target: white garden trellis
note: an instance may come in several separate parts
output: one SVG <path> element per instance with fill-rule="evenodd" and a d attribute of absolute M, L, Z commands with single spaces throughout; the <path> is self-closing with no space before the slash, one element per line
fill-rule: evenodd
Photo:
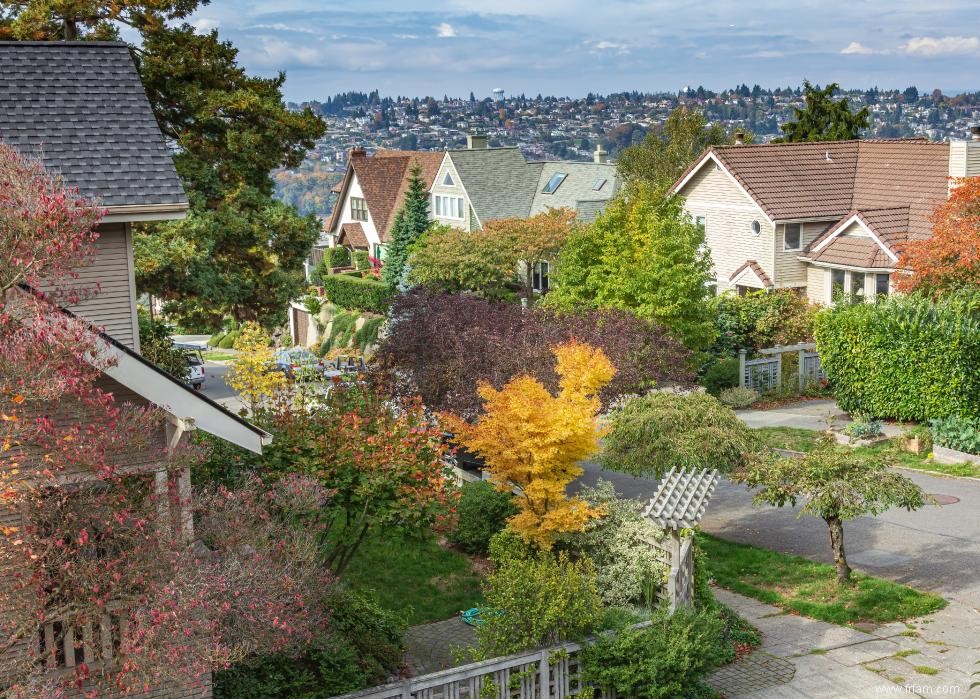
<path fill-rule="evenodd" d="M 424 675 L 346 695 L 334 699 L 543 699 L 570 699 L 583 693 L 579 655 L 582 643 L 566 643 L 558 646 L 496 658 Z M 670 568 L 665 593 L 671 612 L 692 603 L 694 574 L 693 531 L 704 515 L 706 506 L 719 480 L 717 470 L 672 470 L 660 482 L 657 492 L 643 511 L 643 516 L 670 533 L 668 542 L 653 541 L 647 542 L 669 555 Z M 602 692 L 596 695 L 602 699 L 615 699 L 615 693 Z"/>

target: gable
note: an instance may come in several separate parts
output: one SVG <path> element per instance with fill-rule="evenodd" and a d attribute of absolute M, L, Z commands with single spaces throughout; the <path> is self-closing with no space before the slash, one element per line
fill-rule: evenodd
<path fill-rule="evenodd" d="M 765 212 L 759 205 L 720 163 L 708 154 L 698 166 L 692 169 L 686 180 L 679 184 L 675 191 L 693 205 L 695 203 L 701 208 L 719 207 L 728 208 L 740 208 L 759 212 L 766 216 Z"/>

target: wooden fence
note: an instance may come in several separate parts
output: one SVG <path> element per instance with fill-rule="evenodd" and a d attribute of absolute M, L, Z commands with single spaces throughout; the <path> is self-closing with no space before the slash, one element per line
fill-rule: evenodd
<path fill-rule="evenodd" d="M 751 388 L 761 393 L 773 390 L 781 386 L 782 356 L 786 353 L 796 353 L 798 357 L 798 386 L 801 391 L 810 383 L 819 382 L 825 378 L 820 358 L 814 343 L 801 343 L 796 345 L 780 346 L 760 350 L 761 358 L 749 360 L 745 349 L 739 351 L 739 386 Z"/>
<path fill-rule="evenodd" d="M 127 634 L 129 619 L 127 606 L 122 604 L 108 606 L 105 614 L 96 619 L 51 621 L 40 627 L 38 639 L 40 653 L 49 671 L 72 670 L 79 664 L 83 662 L 91 668 L 99 664 L 112 663 L 119 655 Z"/>

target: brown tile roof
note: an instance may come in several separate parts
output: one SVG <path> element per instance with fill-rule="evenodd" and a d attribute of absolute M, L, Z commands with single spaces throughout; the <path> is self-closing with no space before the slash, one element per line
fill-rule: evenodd
<path fill-rule="evenodd" d="M 839 218 L 858 210 L 909 206 L 909 233 L 914 237 L 929 235 L 928 213 L 947 197 L 949 144 L 915 139 L 871 140 L 768 144 L 712 147 L 677 181 L 682 181 L 703 159 L 708 152 L 713 153 L 773 220 L 813 218 Z"/>
<path fill-rule="evenodd" d="M 350 246 L 357 249 L 368 249 L 369 245 L 366 235 L 360 223 L 344 223 L 341 227 L 341 232 L 339 237 L 338 244 Z"/>
<path fill-rule="evenodd" d="M 369 213 L 383 243 L 388 241 L 394 214 L 403 203 L 411 167 L 416 161 L 422 165 L 422 175 L 426 188 L 430 188 L 444 157 L 444 152 L 392 150 L 378 150 L 372 156 L 356 155 L 350 157 L 347 172 L 338 189 L 342 196 L 349 184 L 352 172 L 356 174 L 368 208 Z M 339 200 L 330 219 L 329 230 L 335 230 L 343 203 Z"/>
<path fill-rule="evenodd" d="M 774 286 L 771 280 L 761 266 L 754 260 L 748 260 L 738 267 L 729 278 L 730 282 L 735 280 L 745 269 L 750 268 L 756 275 L 766 288 L 769 288 Z"/>
<path fill-rule="evenodd" d="M 837 261 L 841 264 L 864 267 L 894 267 L 894 263 L 872 239 L 867 239 L 874 243 L 874 250 L 867 248 L 866 252 L 870 257 L 859 255 L 857 245 L 849 243 L 838 245 L 837 240 L 843 237 L 854 240 L 853 236 L 837 235 L 837 239 L 818 252 L 815 250 L 825 241 L 833 237 L 855 216 L 881 240 L 893 254 L 898 255 L 908 239 L 911 211 L 910 206 L 901 206 L 850 212 L 810 244 L 804 254 L 805 258 L 815 261 L 834 263 L 837 256 L 844 255 L 849 261 Z M 833 247 L 836 252 L 828 252 Z"/>
<path fill-rule="evenodd" d="M 895 265 L 877 242 L 868 236 L 839 235 L 819 252 L 808 256 L 811 261 L 830 264 L 864 268 L 893 269 Z"/>

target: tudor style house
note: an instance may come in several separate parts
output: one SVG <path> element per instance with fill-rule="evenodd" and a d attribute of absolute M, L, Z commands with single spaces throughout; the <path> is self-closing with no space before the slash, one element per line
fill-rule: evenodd
<path fill-rule="evenodd" d="M 975 128 L 971 142 L 938 143 L 911 139 L 846 141 L 724 146 L 708 148 L 674 185 L 673 191 L 684 197 L 687 214 L 704 227 L 713 262 L 718 290 L 796 289 L 818 303 L 831 304 L 836 292 L 871 298 L 892 292 L 892 275 L 906 273 L 897 266 L 905 242 L 931 236 L 929 217 L 934 208 L 949 196 L 950 178 L 980 175 L 980 130 Z"/>
<path fill-rule="evenodd" d="M 325 238 L 320 245 L 341 245 L 357 250 L 366 250 L 373 257 L 380 260 L 384 258 L 384 246 L 389 242 L 395 214 L 404 200 L 412 167 L 416 162 L 422 166 L 422 177 L 428 190 L 444 157 L 438 152 L 381 150 L 369 156 L 364 149 L 355 148 L 350 151 L 347 168 L 343 179 L 335 189 L 338 199 L 331 216 L 324 227 Z"/>
<path fill-rule="evenodd" d="M 99 349 L 116 361 L 104 374 L 99 388 L 113 394 L 117 401 L 157 406 L 167 419 L 154 440 L 160 449 L 150 454 L 131 454 L 126 466 L 155 474 L 156 489 L 164 493 L 171 485 L 158 455 L 178 446 L 191 430 L 199 429 L 259 454 L 272 437 L 141 358 L 136 306 L 132 233 L 133 223 L 183 218 L 189 204 L 126 44 L 105 42 L 0 42 L 0 140 L 26 154 L 38 157 L 49 171 L 58 174 L 85 197 L 98 201 L 106 211 L 99 228 L 94 263 L 80 271 L 82 283 L 100 286 L 98 294 L 67 310 L 90 323 L 98 334 Z M 68 670 L 89 657 L 90 647 L 106 647 L 105 630 L 87 628 L 80 638 L 57 634 L 54 629 L 71 625 L 48 623 L 39 632 L 36 641 L 56 648 L 53 671 Z M 210 697 L 208 684 L 194 688 L 169 687 L 155 689 L 145 696 Z M 193 538 L 193 522 L 188 512 L 173 512 L 188 542 Z M 190 496 L 190 473 L 185 469 L 174 484 L 185 502 Z M 0 524 L 23 526 L 21 513 L 0 509 Z M 25 652 L 22 644 L 10 652 Z"/>
<path fill-rule="evenodd" d="M 488 148 L 486 136 L 468 135 L 467 148 L 446 151 L 431 188 L 430 216 L 436 221 L 468 230 L 479 230 L 486 222 L 497 219 L 532 216 L 551 208 L 569 208 L 576 211 L 580 220 L 588 222 L 594 220 L 598 212 L 603 211 L 620 187 L 615 165 L 607 162 L 607 155 L 600 145 L 592 162 L 550 161 L 527 161 L 518 147 Z"/>

